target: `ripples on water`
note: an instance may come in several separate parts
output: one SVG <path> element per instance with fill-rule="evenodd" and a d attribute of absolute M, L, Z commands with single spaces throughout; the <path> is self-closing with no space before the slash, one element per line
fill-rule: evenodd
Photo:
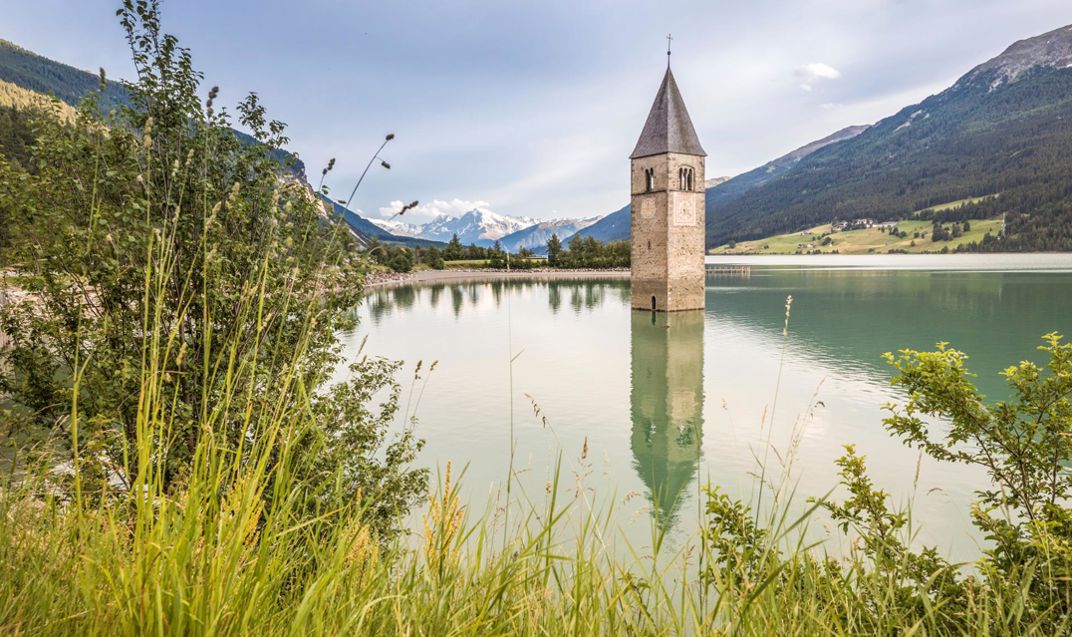
<path fill-rule="evenodd" d="M 1027 356 L 1036 358 L 1040 335 L 1053 330 L 1069 332 L 1072 310 L 1072 261 L 1061 255 L 1033 255 L 907 258 L 900 254 L 889 267 L 890 257 L 795 262 L 790 258 L 753 259 L 744 274 L 710 276 L 704 312 L 657 315 L 630 311 L 628 281 L 499 281 L 400 287 L 373 291 L 359 309 L 361 328 L 343 337 L 353 353 L 367 334 L 366 352 L 408 362 L 438 360 L 418 410 L 418 432 L 428 441 L 420 461 L 434 466 L 468 464 L 465 485 L 470 503 L 478 504 L 502 488 L 509 464 L 510 434 L 509 358 L 514 353 L 515 488 L 539 503 L 560 453 L 572 488 L 575 473 L 602 503 L 615 504 L 618 525 L 636 546 L 649 537 L 652 520 L 680 539 L 696 529 L 699 484 L 711 481 L 735 497 L 748 498 L 755 493 L 758 457 L 777 475 L 792 457 L 791 478 L 801 496 L 826 494 L 837 482 L 834 460 L 850 442 L 866 455 L 873 480 L 902 503 L 912 497 L 921 542 L 936 545 L 955 559 L 970 559 L 976 550 L 967 513 L 973 490 L 985 486 L 984 475 L 968 468 L 922 460 L 916 480 L 918 455 L 887 435 L 881 426 L 883 404 L 903 400 L 891 389 L 881 353 L 905 347 L 924 350 L 943 340 L 969 353 L 982 391 L 995 398 L 1005 395 L 998 371 Z M 783 336 L 785 297 L 794 297 L 788 337 Z M 588 459 L 578 460 L 587 439 Z"/>

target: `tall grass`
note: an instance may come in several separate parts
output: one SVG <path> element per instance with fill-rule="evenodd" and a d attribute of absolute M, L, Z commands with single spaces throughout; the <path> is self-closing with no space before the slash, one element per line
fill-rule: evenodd
<path fill-rule="evenodd" d="M 264 460 L 274 445 L 284 454 L 293 422 L 285 418 L 257 424 L 265 432 L 249 462 L 235 465 L 233 455 L 206 442 L 199 450 L 196 469 L 184 494 L 168 497 L 151 489 L 89 509 L 34 493 L 29 483 L 6 487 L 0 497 L 0 633 L 121 635 L 294 634 L 444 635 L 919 634 L 942 632 L 944 608 L 915 609 L 905 603 L 896 583 L 873 574 L 861 560 L 834 576 L 822 560 L 811 558 L 799 532 L 810 514 L 794 519 L 773 515 L 768 541 L 759 546 L 761 567 L 745 579 L 723 571 L 681 578 L 698 559 L 717 565 L 720 556 L 704 541 L 688 545 L 662 567 L 643 572 L 642 565 L 616 558 L 596 536 L 607 531 L 607 520 L 588 513 L 574 518 L 575 502 L 551 497 L 499 546 L 489 518 L 471 518 L 448 471 L 429 505 L 420 542 L 380 545 L 360 521 L 361 504 L 335 513 L 327 526 L 298 518 L 290 495 L 302 486 L 289 481 L 286 458 L 266 474 Z M 1027 576 L 1001 590 L 979 590 L 961 624 L 995 634 L 1032 632 L 1021 620 Z M 263 504 L 266 489 L 274 491 L 270 505 Z M 138 452 L 151 457 L 151 447 Z"/>
<path fill-rule="evenodd" d="M 43 473 L 4 486 L 0 495 L 0 634 L 220 635 L 271 634 L 466 635 L 941 634 L 956 625 L 973 634 L 1029 634 L 1040 628 L 1025 622 L 1025 592 L 1035 574 L 1029 571 L 1000 587 L 979 585 L 955 618 L 925 589 L 909 604 L 904 589 L 912 564 L 906 560 L 877 572 L 863 555 L 853 552 L 834 566 L 818 547 L 805 544 L 806 528 L 819 504 L 796 516 L 790 514 L 791 489 L 772 485 L 774 505 L 756 527 L 745 509 L 738 518 L 721 508 L 719 521 L 670 556 L 624 558 L 605 540 L 614 534 L 610 516 L 560 486 L 561 462 L 543 502 L 509 503 L 523 518 L 500 534 L 492 517 L 472 515 L 460 498 L 458 484 L 448 464 L 415 538 L 382 542 L 362 520 L 369 501 L 359 495 L 351 505 L 311 517 L 303 503 L 309 485 L 296 478 L 295 442 L 303 440 L 313 414 L 300 381 L 300 358 L 279 369 L 277 410 L 250 409 L 257 397 L 244 390 L 225 395 L 197 423 L 208 435 L 200 436 L 188 478 L 180 490 L 163 489 L 159 465 L 172 425 L 167 364 L 177 353 L 171 335 L 159 327 L 148 312 L 136 446 L 129 451 L 137 478 L 131 489 L 92 499 L 66 498 L 47 488 Z M 232 380 L 227 386 L 250 387 L 237 379 L 257 372 L 257 351 L 237 356 L 237 345 L 222 337 L 210 368 Z M 239 448 L 230 448 L 210 432 L 225 412 L 250 414 Z M 254 284 L 240 311 L 256 315 L 263 290 Z M 159 244 L 153 267 L 168 267 L 166 248 Z M 145 276 L 148 290 L 156 281 L 152 267 Z M 70 416 L 77 418 L 77 391 Z"/>

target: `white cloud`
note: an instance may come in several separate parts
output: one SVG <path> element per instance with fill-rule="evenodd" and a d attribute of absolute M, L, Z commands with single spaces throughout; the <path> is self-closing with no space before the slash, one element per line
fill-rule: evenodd
<path fill-rule="evenodd" d="M 805 75 L 813 78 L 836 79 L 840 78 L 842 75 L 838 69 L 824 63 L 819 62 L 805 65 L 800 69 Z"/>
<path fill-rule="evenodd" d="M 428 203 L 421 203 L 416 207 L 409 210 L 401 217 L 395 220 L 403 220 L 408 223 L 415 224 L 423 223 L 431 220 L 438 216 L 458 216 L 475 209 L 492 213 L 489 202 L 481 200 L 464 200 L 455 197 L 449 201 L 441 200 L 434 200 Z M 393 200 L 386 206 L 378 208 L 378 217 L 383 218 L 390 218 L 400 211 L 406 203 L 400 200 Z"/>
<path fill-rule="evenodd" d="M 819 62 L 813 62 L 797 68 L 795 72 L 796 76 L 803 79 L 803 82 L 799 85 L 801 89 L 808 92 L 812 91 L 814 82 L 818 80 L 830 80 L 842 78 L 842 73 L 837 69 L 825 63 Z"/>

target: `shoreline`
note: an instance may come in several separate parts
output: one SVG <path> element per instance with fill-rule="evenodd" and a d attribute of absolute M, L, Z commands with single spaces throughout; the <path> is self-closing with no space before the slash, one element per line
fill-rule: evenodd
<path fill-rule="evenodd" d="M 507 270 L 476 269 L 472 270 L 424 270 L 407 273 L 373 273 L 366 278 L 366 288 L 441 282 L 456 282 L 480 280 L 527 279 L 549 280 L 590 279 L 594 278 L 615 279 L 628 279 L 630 275 L 629 269 L 561 269 Z"/>
<path fill-rule="evenodd" d="M 883 269 L 899 270 L 904 269 L 967 271 L 1007 270 L 1012 271 L 1072 271 L 1072 252 L 1022 252 L 1024 253 L 882 254 L 852 255 L 842 254 L 800 255 L 706 255 L 705 262 L 709 274 L 737 274 L 726 270 L 748 269 L 754 266 L 767 267 L 797 267 Z M 626 280 L 630 278 L 629 268 L 615 269 L 545 269 L 517 270 L 493 269 L 423 270 L 407 273 L 382 272 L 370 273 L 366 279 L 366 289 L 414 284 L 507 280 Z"/>

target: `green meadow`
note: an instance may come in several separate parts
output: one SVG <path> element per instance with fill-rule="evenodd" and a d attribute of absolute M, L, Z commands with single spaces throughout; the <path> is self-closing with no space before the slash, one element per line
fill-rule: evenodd
<path fill-rule="evenodd" d="M 726 244 L 710 250 L 710 254 L 805 254 L 817 251 L 821 253 L 858 254 L 899 252 L 916 253 L 930 253 L 956 250 L 958 246 L 981 241 L 986 234 L 997 235 L 1002 231 L 1002 221 L 998 219 L 969 220 L 970 229 L 958 237 L 945 241 L 934 241 L 932 235 L 932 225 L 930 221 L 916 220 L 898 221 L 895 229 L 907 233 L 908 237 L 901 237 L 890 234 L 887 229 L 871 228 L 833 232 L 830 224 L 823 224 L 800 232 L 781 234 L 758 240 Z M 830 239 L 830 243 L 823 243 L 826 238 Z"/>

